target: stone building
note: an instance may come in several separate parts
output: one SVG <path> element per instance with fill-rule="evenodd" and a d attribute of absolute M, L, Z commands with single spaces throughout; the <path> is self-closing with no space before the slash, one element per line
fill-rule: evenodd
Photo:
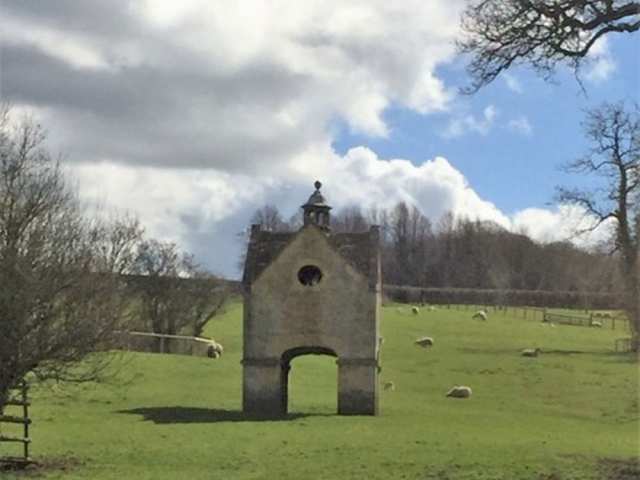
<path fill-rule="evenodd" d="M 321 354 L 337 357 L 338 373 L 338 413 L 376 415 L 378 411 L 378 388 L 379 318 L 381 291 L 381 277 L 378 227 L 374 226 L 366 233 L 330 233 L 330 209 L 320 191 L 321 182 L 315 182 L 316 190 L 303 207 L 304 223 L 298 232 L 275 232 L 262 230 L 259 225 L 252 225 L 243 278 L 244 295 L 243 382 L 243 410 L 248 413 L 278 415 L 287 413 L 288 395 L 288 377 L 292 360 L 300 355 Z"/>

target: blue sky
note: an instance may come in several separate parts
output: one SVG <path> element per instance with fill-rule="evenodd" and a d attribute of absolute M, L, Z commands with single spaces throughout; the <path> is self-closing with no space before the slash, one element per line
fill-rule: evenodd
<path fill-rule="evenodd" d="M 604 102 L 640 101 L 640 42 L 638 36 L 612 35 L 608 38 L 609 56 L 615 67 L 605 78 L 590 80 L 588 74 L 592 66 L 587 65 L 582 72 L 583 91 L 571 70 L 560 69 L 551 82 L 542 79 L 526 66 L 515 68 L 475 94 L 458 96 L 451 111 L 426 115 L 396 105 L 384 113 L 392 133 L 386 138 L 375 138 L 355 134 L 343 123 L 336 126 L 337 133 L 333 146 L 342 154 L 354 146 L 366 144 L 384 158 L 404 158 L 416 163 L 438 155 L 444 156 L 463 173 L 475 190 L 484 198 L 488 198 L 507 215 L 528 207 L 545 207 L 554 202 L 555 185 L 583 186 L 591 180 L 564 173 L 558 167 L 563 163 L 579 157 L 589 149 L 581 126 L 585 110 L 596 107 Z M 494 122 L 485 133 L 471 130 L 452 137 L 443 134 L 453 117 L 471 114 L 480 121 L 487 106 L 494 106 L 497 113 Z M 452 64 L 444 66 L 438 70 L 447 86 L 453 89 L 467 85 L 468 77 L 464 69 L 465 59 L 459 58 Z M 530 132 L 508 124 L 525 118 L 531 128 Z"/>
<path fill-rule="evenodd" d="M 12 103 L 15 113 L 34 116 L 49 132 L 48 148 L 63 155 L 65 168 L 78 184 L 80 197 L 89 206 L 137 215 L 151 237 L 176 242 L 212 271 L 236 278 L 243 244 L 237 234 L 247 228 L 253 211 L 268 203 L 277 206 L 287 219 L 312 194 L 315 179 L 323 181 L 323 192 L 335 211 L 345 206 L 392 208 L 400 200 L 417 206 L 435 223 L 444 214 L 494 221 L 507 229 L 527 232 L 540 242 L 571 239 L 585 246 L 603 238 L 604 230 L 589 239 L 574 239 L 573 230 L 587 220 L 582 211 L 553 203 L 554 187 L 559 184 L 589 185 L 589 180 L 565 176 L 557 166 L 583 153 L 586 147 L 580 125 L 584 110 L 605 101 L 638 100 L 640 61 L 638 35 L 610 35 L 597 46 L 598 56 L 583 71 L 585 95 L 569 71 L 558 71 L 555 84 L 544 82 L 525 67 L 514 69 L 471 97 L 459 95 L 457 90 L 468 83 L 464 60 L 454 52 L 464 0 L 352 0 L 298 1 L 116 0 L 61 0 L 54 2 L 5 2 L 0 12 L 0 99 Z"/>

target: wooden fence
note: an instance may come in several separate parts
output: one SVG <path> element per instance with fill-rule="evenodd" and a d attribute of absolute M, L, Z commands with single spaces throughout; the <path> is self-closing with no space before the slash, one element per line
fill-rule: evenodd
<path fill-rule="evenodd" d="M 591 316 L 587 317 L 581 316 L 576 316 L 565 314 L 556 313 L 550 312 L 545 312 L 544 315 L 543 322 L 550 323 L 560 324 L 564 325 L 585 326 L 592 326 L 592 320 Z"/>
<path fill-rule="evenodd" d="M 586 309 L 583 315 L 559 312 L 546 308 L 523 306 L 515 306 L 480 304 L 431 304 L 440 309 L 450 309 L 468 311 L 474 311 L 483 310 L 494 315 L 508 315 L 529 320 L 567 325 L 588 326 L 592 326 L 594 322 L 599 322 L 601 327 L 614 330 L 621 329 L 627 331 L 629 330 L 628 320 L 624 317 L 609 313 L 592 312 Z"/>
<path fill-rule="evenodd" d="M 28 384 L 24 380 L 17 388 L 12 391 L 12 397 L 10 397 L 5 406 L 5 410 L 0 416 L 0 427 L 2 423 L 11 424 L 22 424 L 23 428 L 23 436 L 15 436 L 3 435 L 0 429 L 0 442 L 22 443 L 23 447 L 23 457 L 7 456 L 0 457 L 0 461 L 18 464 L 25 464 L 30 462 L 29 449 L 31 441 L 29 434 L 29 427 L 31 423 L 28 411 L 30 404 L 28 397 Z M 21 407 L 22 415 L 11 415 L 6 413 L 7 407 Z"/>
<path fill-rule="evenodd" d="M 615 351 L 625 353 L 634 351 L 635 352 L 640 352 L 640 339 L 636 338 L 628 337 L 630 338 L 620 338 L 615 340 Z"/>

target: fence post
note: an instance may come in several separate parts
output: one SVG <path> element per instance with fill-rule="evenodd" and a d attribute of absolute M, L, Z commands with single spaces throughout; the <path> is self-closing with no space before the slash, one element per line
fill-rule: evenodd
<path fill-rule="evenodd" d="M 29 422 L 30 424 L 28 413 L 28 400 L 27 391 L 28 387 L 27 382 L 23 379 L 22 386 L 22 399 L 23 407 L 24 429 L 24 440 L 25 440 L 23 444 L 24 448 L 24 458 L 27 462 L 29 458 L 29 439 L 30 441 L 29 432 Z"/>

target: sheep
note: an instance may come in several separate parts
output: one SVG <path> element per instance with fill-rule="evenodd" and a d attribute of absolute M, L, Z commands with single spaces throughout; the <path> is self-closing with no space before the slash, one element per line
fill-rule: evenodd
<path fill-rule="evenodd" d="M 521 351 L 521 355 L 527 357 L 536 357 L 541 353 L 541 349 L 537 348 L 533 349 L 525 349 Z"/>
<path fill-rule="evenodd" d="M 430 306 L 429 307 L 429 311 L 436 311 L 436 307 L 432 305 Z"/>
<path fill-rule="evenodd" d="M 603 325 L 602 322 L 594 320 L 593 319 L 590 323 L 590 326 L 593 327 L 598 328 L 602 328 Z"/>
<path fill-rule="evenodd" d="M 472 391 L 470 387 L 466 386 L 455 386 L 449 390 L 446 395 L 447 397 L 460 398 L 468 398 L 472 395 Z"/>
<path fill-rule="evenodd" d="M 415 344 L 424 348 L 428 347 L 433 346 L 434 342 L 433 338 L 431 337 L 422 337 L 417 339 L 416 338 Z"/>
<path fill-rule="evenodd" d="M 395 385 L 393 381 L 388 381 L 383 384 L 383 389 L 386 391 L 395 391 Z"/>
<path fill-rule="evenodd" d="M 472 319 L 476 319 L 484 321 L 487 321 L 487 316 L 488 318 L 487 312 L 484 310 L 478 310 L 472 317 Z"/>
<path fill-rule="evenodd" d="M 419 313 L 419 308 L 417 306 L 413 306 L 412 305 L 411 310 L 414 315 L 418 315 Z"/>
<path fill-rule="evenodd" d="M 216 342 L 211 342 L 208 347 L 207 350 L 207 357 L 215 359 L 220 357 L 222 354 L 224 350 L 222 345 Z"/>

